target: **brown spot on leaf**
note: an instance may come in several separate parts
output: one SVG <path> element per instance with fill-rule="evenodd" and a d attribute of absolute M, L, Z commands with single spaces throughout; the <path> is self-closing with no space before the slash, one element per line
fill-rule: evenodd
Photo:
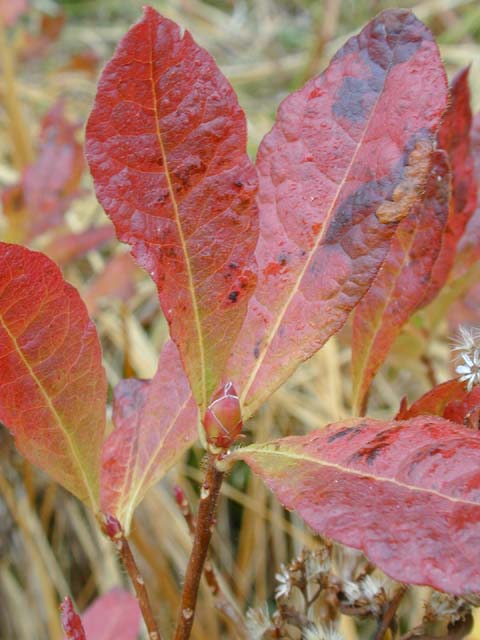
<path fill-rule="evenodd" d="M 433 148 L 433 144 L 431 140 L 427 139 L 422 139 L 417 141 L 414 148 L 410 154 L 404 170 L 403 178 L 395 188 L 392 195 L 392 199 L 384 201 L 377 210 L 376 214 L 379 221 L 384 224 L 399 222 L 411 212 L 412 208 L 421 196 L 423 190 L 427 179 L 430 168 L 430 161 Z"/>

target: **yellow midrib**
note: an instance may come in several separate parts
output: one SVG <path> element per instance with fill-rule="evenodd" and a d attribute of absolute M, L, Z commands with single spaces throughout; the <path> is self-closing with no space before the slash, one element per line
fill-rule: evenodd
<path fill-rule="evenodd" d="M 31 366 L 20 347 L 16 338 L 10 331 L 1 314 L 0 315 L 0 322 L 4 330 L 15 347 L 15 351 L 19 356 L 22 362 L 26 368 L 29 374 L 37 386 L 44 399 L 47 406 L 53 416 L 65 438 L 72 454 L 72 457 L 79 471 L 89 499 L 92 510 L 96 513 L 98 504 L 97 500 L 92 493 L 90 484 L 86 475 L 76 446 L 54 405 L 40 380 Z"/>
<path fill-rule="evenodd" d="M 373 106 L 353 155 L 325 217 L 324 223 L 320 232 L 291 291 L 279 313 L 265 343 L 265 347 L 256 361 L 251 373 L 246 382 L 241 393 L 240 400 L 242 406 L 244 405 L 249 391 L 263 362 L 271 344 L 293 299 L 297 293 L 304 276 L 314 256 L 324 237 L 343 188 L 350 174 L 350 172 L 360 150 L 379 101 L 382 95 L 386 79 L 390 70 L 391 64 L 386 70 L 383 85 Z"/>
<path fill-rule="evenodd" d="M 308 455 L 293 453 L 286 453 L 282 451 L 261 448 L 252 445 L 238 451 L 239 456 L 233 453 L 231 457 L 245 459 L 242 453 L 257 453 L 264 456 L 270 455 L 285 458 L 290 461 L 296 460 L 315 464 L 320 467 L 325 467 L 334 469 L 340 472 L 385 483 L 391 484 L 400 488 L 415 492 L 423 493 L 436 496 L 449 502 L 474 506 L 480 509 L 480 503 L 465 499 L 461 499 L 452 497 L 430 488 L 424 488 L 399 481 L 393 478 L 370 474 L 370 473 L 342 466 L 336 463 L 319 460 Z"/>
<path fill-rule="evenodd" d="M 175 220 L 186 267 L 189 290 L 192 302 L 195 330 L 196 330 L 200 364 L 201 407 L 203 412 L 206 410 L 207 403 L 205 353 L 202 328 L 192 270 L 186 243 L 180 219 L 179 211 L 168 166 L 168 160 L 163 141 L 159 123 L 159 116 L 157 104 L 158 100 L 154 77 L 153 43 L 150 23 L 148 29 L 150 49 L 150 75 L 155 123 L 157 139 L 160 147 L 165 175 L 169 192 L 173 207 Z"/>

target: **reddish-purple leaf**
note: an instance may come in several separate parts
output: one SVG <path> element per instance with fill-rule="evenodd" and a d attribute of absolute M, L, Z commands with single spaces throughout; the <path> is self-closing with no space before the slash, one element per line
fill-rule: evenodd
<path fill-rule="evenodd" d="M 100 247 L 108 241 L 115 237 L 113 226 L 109 224 L 91 228 L 79 233 L 71 233 L 63 235 L 56 235 L 53 239 L 43 250 L 48 256 L 58 264 L 64 265 L 92 250 Z"/>
<path fill-rule="evenodd" d="M 128 592 L 120 589 L 114 589 L 108 593 L 98 598 L 94 602 L 81 616 L 86 635 L 88 640 L 137 640 L 140 631 L 141 613 L 136 598 Z"/>
<path fill-rule="evenodd" d="M 480 112 L 473 119 L 471 129 L 471 151 L 473 156 L 475 173 L 477 185 L 477 199 L 476 208 L 469 221 L 463 235 L 458 244 L 457 257 L 455 266 L 452 274 L 454 279 L 461 277 L 468 269 L 480 259 L 480 190 L 479 186 L 480 182 Z"/>
<path fill-rule="evenodd" d="M 477 182 L 475 177 L 473 156 L 471 152 L 471 143 L 470 134 L 472 123 L 468 77 L 469 68 L 465 68 L 456 75 L 452 82 L 450 90 L 451 98 L 440 129 L 438 135 L 438 146 L 448 153 L 452 174 L 452 196 L 453 202 L 447 223 L 447 227 L 442 240 L 442 246 L 432 269 L 429 285 L 425 293 L 423 304 L 425 305 L 432 301 L 446 282 L 454 263 L 458 243 L 476 207 L 477 197 Z"/>
<path fill-rule="evenodd" d="M 385 11 L 339 51 L 325 72 L 286 99 L 280 107 L 276 123 L 261 145 L 257 161 L 259 176 L 260 237 L 256 253 L 259 270 L 259 282 L 225 376 L 240 392 L 246 418 L 290 375 L 300 362 L 310 357 L 333 334 L 338 331 L 370 285 L 384 259 L 397 222 L 408 215 L 427 176 L 432 140 L 446 105 L 446 78 L 432 33 L 407 10 Z"/>
<path fill-rule="evenodd" d="M 64 640 L 88 640 L 83 626 L 80 617 L 76 612 L 74 606 L 70 597 L 66 596 L 63 601 L 60 607 L 61 611 L 61 620 L 63 629 L 66 635 Z"/>
<path fill-rule="evenodd" d="M 72 200 L 79 195 L 79 184 L 84 168 L 83 148 L 77 138 L 79 126 L 68 121 L 64 114 L 64 104 L 59 100 L 43 119 L 40 137 L 40 142 L 37 159 L 24 171 L 19 184 L 6 191 L 2 196 L 4 211 L 10 223 L 16 230 L 16 238 L 26 241 L 60 223 Z"/>
<path fill-rule="evenodd" d="M 104 512 L 114 516 L 120 521 L 124 529 L 128 533 L 134 510 L 150 487 L 157 482 L 195 440 L 198 434 L 197 408 L 175 344 L 170 341 L 163 348 L 155 377 L 149 382 L 132 379 L 123 380 L 115 389 L 113 420 L 116 427 L 105 442 L 103 453 L 101 487 L 101 507 Z"/>
<path fill-rule="evenodd" d="M 96 510 L 98 503 L 100 457 L 105 425 L 106 380 L 101 361 L 101 350 L 95 328 L 88 317 L 85 306 L 75 289 L 64 281 L 59 268 L 44 255 L 19 246 L 0 243 L 0 419 L 14 434 L 17 446 L 23 455 Z"/>
<path fill-rule="evenodd" d="M 362 412 L 371 382 L 405 323 L 423 302 L 434 264 L 439 253 L 448 218 L 451 199 L 450 168 L 446 152 L 438 151 L 432 155 L 432 169 L 427 182 L 423 201 L 417 204 L 410 215 L 400 222 L 392 241 L 387 257 L 367 293 L 355 309 L 352 340 L 352 378 L 355 413 Z"/>
<path fill-rule="evenodd" d="M 254 200 L 257 188 L 256 172 L 246 153 L 246 121 L 233 90 L 210 55 L 196 44 L 188 33 L 147 6 L 143 19 L 130 29 L 103 73 L 92 113 L 88 122 L 86 149 L 98 199 L 114 222 L 119 239 L 132 245 L 135 260 L 149 272 L 158 286 L 161 306 L 170 325 L 171 335 L 179 348 L 194 395 L 203 412 L 212 393 L 216 388 L 247 309 L 247 303 L 255 285 L 254 251 L 257 238 L 257 210 Z"/>
<path fill-rule="evenodd" d="M 304 436 L 286 438 L 262 445 L 253 445 L 234 451 L 231 460 L 243 459 L 260 476 L 288 509 L 295 509 L 315 531 L 342 543 L 362 550 L 373 562 L 394 579 L 411 584 L 424 584 L 454 594 L 480 591 L 480 564 L 478 560 L 478 547 L 480 543 L 480 434 L 436 416 L 421 416 L 408 421 L 387 422 L 370 419 L 356 419 L 328 426 Z"/>

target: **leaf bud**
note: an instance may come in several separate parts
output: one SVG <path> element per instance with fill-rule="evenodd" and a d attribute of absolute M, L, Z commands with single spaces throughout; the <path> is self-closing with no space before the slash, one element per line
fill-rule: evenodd
<path fill-rule="evenodd" d="M 218 449 L 228 449 L 235 441 L 238 437 L 243 427 L 240 404 L 238 396 L 232 382 L 228 382 L 213 394 L 211 401 L 208 407 L 203 421 L 208 445 Z"/>

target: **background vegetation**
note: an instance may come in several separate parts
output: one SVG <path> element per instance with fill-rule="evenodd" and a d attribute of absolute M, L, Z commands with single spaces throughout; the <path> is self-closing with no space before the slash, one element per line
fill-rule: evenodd
<path fill-rule="evenodd" d="M 23 192 L 16 200 L 9 197 L 29 166 L 40 158 L 46 142 L 41 140 L 41 120 L 61 97 L 68 120 L 80 126 L 64 143 L 68 148 L 83 139 L 83 126 L 92 104 L 98 73 L 129 25 L 139 18 L 144 0 L 30 0 L 30 7 L 13 27 L 2 27 L 0 47 L 0 185 L 4 192 L 0 231 L 2 239 L 23 241 L 61 260 L 66 277 L 85 295 L 103 343 L 108 380 L 112 388 L 123 376 L 152 377 L 167 328 L 159 310 L 153 283 L 119 254 L 125 251 L 107 231 L 101 242 L 91 242 L 87 251 L 66 254 L 66 237 L 108 224 L 96 201 L 88 171 L 79 171 L 74 183 L 63 183 L 51 197 L 69 196 L 56 223 L 29 235 L 15 224 L 15 216 L 30 216 Z M 71 592 L 80 611 L 97 595 L 126 582 L 112 546 L 103 539 L 91 517 L 78 502 L 16 454 L 11 437 L 0 426 L 0 638 L 22 640 L 61 640 L 57 602 Z M 156 9 L 189 29 L 197 41 L 211 52 L 237 91 L 248 118 L 251 155 L 271 126 L 280 100 L 326 66 L 330 57 L 346 40 L 378 12 L 397 3 L 377 0 L 150 0 Z M 245 467 L 238 467 L 225 485 L 213 547 L 222 587 L 240 611 L 274 601 L 275 573 L 306 547 L 317 548 L 317 541 L 294 514 L 284 512 L 258 479 L 250 476 Z M 448 340 L 460 322 L 479 323 L 479 292 L 467 281 L 460 301 L 453 306 L 448 288 L 439 301 L 410 321 L 375 382 L 368 414 L 378 416 L 393 416 L 403 395 L 413 399 L 428 389 L 433 380 L 442 381 L 453 375 Z M 201 471 L 202 451 L 193 451 L 150 493 L 136 515 L 131 538 L 162 625 L 173 624 L 179 596 L 179 585 L 190 547 L 190 534 L 172 493 L 178 483 L 194 505 Z M 246 428 L 258 441 L 304 431 L 350 416 L 349 327 L 301 368 Z M 475 0 L 405 0 L 402 5 L 412 9 L 435 33 L 449 75 L 470 63 L 474 113 L 480 109 L 480 3 Z M 216 612 L 210 590 L 203 585 L 193 636 L 197 640 L 236 636 Z M 417 590 L 404 607 L 409 626 L 420 620 L 426 590 Z M 369 636 L 370 631 L 344 618 L 341 626 L 348 640 Z M 40 191 L 49 188 L 51 173 L 47 162 L 36 186 Z M 480 639 L 480 627 L 473 627 L 472 636 Z"/>

